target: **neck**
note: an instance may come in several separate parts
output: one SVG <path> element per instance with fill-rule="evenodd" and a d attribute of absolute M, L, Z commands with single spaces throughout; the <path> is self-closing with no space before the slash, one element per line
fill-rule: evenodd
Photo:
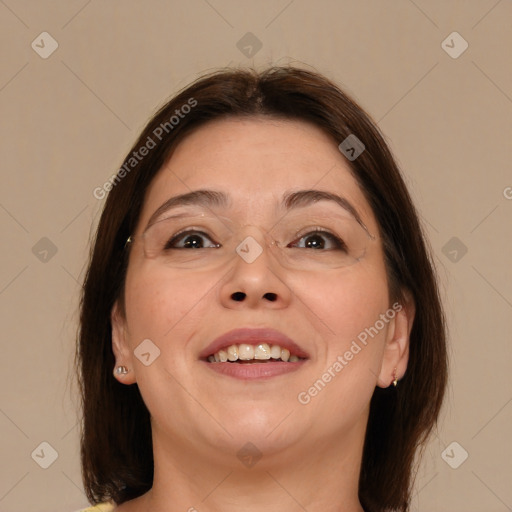
<path fill-rule="evenodd" d="M 311 512 L 363 512 L 358 497 L 358 484 L 364 437 L 364 429 L 355 429 L 349 433 L 338 433 L 330 438 L 307 445 L 303 442 L 278 450 L 261 442 L 262 451 L 246 443 L 239 445 L 245 447 L 241 454 L 236 448 L 226 456 L 226 450 L 200 450 L 191 443 L 177 443 L 162 436 L 154 429 L 153 434 L 154 464 L 154 479 L 152 489 L 139 499 L 140 509 L 155 512 L 166 512 L 170 509 L 191 512 L 258 512 L 264 511 L 295 512 L 302 509 Z"/>

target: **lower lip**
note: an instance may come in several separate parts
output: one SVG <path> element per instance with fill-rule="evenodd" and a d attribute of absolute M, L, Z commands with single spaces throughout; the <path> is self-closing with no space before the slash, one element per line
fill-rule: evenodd
<path fill-rule="evenodd" d="M 263 379 L 285 374 L 296 371 L 305 363 L 305 359 L 297 362 L 279 362 L 253 363 L 225 363 L 215 362 L 217 363 L 204 362 L 212 371 L 243 380 L 254 380 Z"/>

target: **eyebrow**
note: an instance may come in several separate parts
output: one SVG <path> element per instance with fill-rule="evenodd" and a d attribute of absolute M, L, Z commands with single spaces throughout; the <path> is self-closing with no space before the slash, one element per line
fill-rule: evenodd
<path fill-rule="evenodd" d="M 226 194 L 219 191 L 204 189 L 200 189 L 180 195 L 172 197 L 166 201 L 153 213 L 148 222 L 146 228 L 152 225 L 160 215 L 174 208 L 190 205 L 204 207 L 208 209 L 216 207 L 227 207 L 231 204 L 230 197 Z M 346 198 L 330 192 L 319 190 L 308 189 L 291 192 L 288 192 L 283 195 L 282 203 L 286 210 L 298 208 L 306 207 L 319 201 L 330 201 L 335 203 L 346 211 L 369 233 L 357 210 Z"/>
<path fill-rule="evenodd" d="M 318 190 L 309 189 L 286 193 L 283 198 L 283 202 L 287 210 L 295 208 L 308 206 L 322 200 L 333 202 L 351 214 L 358 223 L 367 231 L 368 231 L 359 214 L 355 207 L 345 198 L 336 194 L 330 192 Z"/>

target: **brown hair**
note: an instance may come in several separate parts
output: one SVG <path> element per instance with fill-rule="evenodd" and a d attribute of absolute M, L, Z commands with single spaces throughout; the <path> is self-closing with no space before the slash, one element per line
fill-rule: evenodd
<path fill-rule="evenodd" d="M 418 450 L 425 442 L 436 422 L 442 402 L 447 378 L 447 364 L 445 322 L 432 260 L 423 235 L 416 211 L 398 168 L 379 130 L 362 108 L 328 79 L 316 73 L 293 67 L 273 67 L 260 72 L 250 69 L 221 70 L 202 77 L 183 90 L 162 107 L 147 124 L 112 182 L 99 224 L 83 289 L 77 351 L 77 362 L 83 412 L 81 459 L 85 490 L 92 504 L 111 499 L 118 504 L 141 495 L 151 488 L 153 479 L 153 460 L 150 417 L 137 386 L 122 385 L 111 375 L 115 362 L 112 348 L 110 313 L 115 301 L 119 299 L 122 307 L 127 262 L 126 239 L 135 230 L 148 186 L 184 135 L 211 119 L 261 115 L 312 122 L 330 136 L 337 145 L 352 133 L 364 143 L 365 151 L 349 165 L 375 215 L 383 243 L 391 300 L 404 300 L 404 290 L 411 294 L 416 305 L 416 313 L 410 337 L 410 354 L 407 372 L 396 389 L 376 388 L 371 401 L 359 485 L 359 499 L 367 512 L 408 511 Z M 151 139 L 155 145 L 143 158 L 137 159 L 133 155 Z"/>

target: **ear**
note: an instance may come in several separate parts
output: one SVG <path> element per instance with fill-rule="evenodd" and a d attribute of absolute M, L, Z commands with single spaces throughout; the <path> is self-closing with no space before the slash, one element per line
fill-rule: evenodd
<path fill-rule="evenodd" d="M 119 374 L 114 373 L 114 377 L 120 382 L 124 384 L 132 384 L 136 382 L 135 373 L 135 366 L 133 361 L 132 352 L 128 341 L 126 321 L 125 316 L 122 311 L 118 301 L 116 301 L 111 312 L 112 340 L 112 348 L 115 358 L 115 368 L 122 366 L 127 367 L 128 373 L 124 374 Z"/>
<path fill-rule="evenodd" d="M 415 304 L 411 294 L 406 291 L 402 302 L 395 302 L 391 309 L 396 312 L 395 316 L 390 322 L 387 333 L 381 369 L 378 379 L 377 385 L 382 388 L 387 388 L 392 384 L 395 377 L 395 368 L 396 370 L 396 378 L 401 379 L 405 373 L 407 368 L 409 353 L 410 335 L 415 315 Z"/>

